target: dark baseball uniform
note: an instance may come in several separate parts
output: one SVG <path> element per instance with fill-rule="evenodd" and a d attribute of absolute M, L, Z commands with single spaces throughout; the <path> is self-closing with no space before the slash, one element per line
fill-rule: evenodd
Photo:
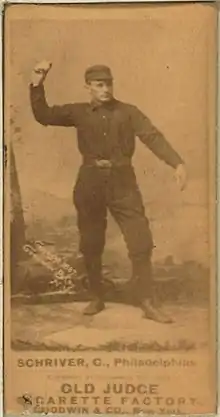
<path fill-rule="evenodd" d="M 36 120 L 43 125 L 75 127 L 77 132 L 78 147 L 82 155 L 82 164 L 79 171 L 74 192 L 74 201 L 78 216 L 78 224 L 80 235 L 80 249 L 84 256 L 92 289 L 97 294 L 100 290 L 101 266 L 101 257 L 104 249 L 107 218 L 107 208 L 118 224 L 123 234 L 128 250 L 133 269 L 133 276 L 139 277 L 138 292 L 140 297 L 150 294 L 151 288 L 151 257 L 153 245 L 152 237 L 142 200 L 132 165 L 132 158 L 135 148 L 136 136 L 159 158 L 174 168 L 183 162 L 179 155 L 174 151 L 161 132 L 156 129 L 148 118 L 135 106 L 121 102 L 114 98 L 108 102 L 100 105 L 96 103 L 75 103 L 49 107 L 45 98 L 44 86 L 30 86 L 30 94 L 32 109 Z M 101 160 L 109 160 L 109 166 L 101 167 L 96 163 Z"/>

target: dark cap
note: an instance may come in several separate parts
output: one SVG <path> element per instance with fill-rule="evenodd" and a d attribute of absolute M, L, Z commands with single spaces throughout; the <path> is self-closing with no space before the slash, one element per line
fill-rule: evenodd
<path fill-rule="evenodd" d="M 85 73 L 85 81 L 87 82 L 91 81 L 108 80 L 113 80 L 113 77 L 110 68 L 104 65 L 95 65 L 88 68 L 87 69 Z"/>

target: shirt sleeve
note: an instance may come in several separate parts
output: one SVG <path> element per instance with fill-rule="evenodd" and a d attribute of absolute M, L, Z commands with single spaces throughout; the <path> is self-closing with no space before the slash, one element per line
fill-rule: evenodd
<path fill-rule="evenodd" d="M 134 106 L 132 106 L 131 116 L 133 128 L 135 132 L 135 135 L 139 137 L 139 138 L 157 157 L 162 160 L 170 166 L 176 168 L 180 164 L 184 164 L 182 159 L 165 138 L 163 134 L 155 127 L 147 116 L 142 113 L 139 109 Z"/>
<path fill-rule="evenodd" d="M 46 100 L 44 87 L 43 85 L 35 86 L 31 84 L 29 88 L 30 90 L 30 101 L 33 114 L 36 120 L 41 124 L 45 126 L 49 125 L 60 126 L 76 126 L 78 122 L 79 116 L 79 104 L 75 103 L 62 105 L 57 105 L 49 106 Z"/>

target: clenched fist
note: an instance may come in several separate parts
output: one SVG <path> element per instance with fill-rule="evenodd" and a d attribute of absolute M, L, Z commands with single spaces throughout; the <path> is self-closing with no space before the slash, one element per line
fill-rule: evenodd
<path fill-rule="evenodd" d="M 32 72 L 31 79 L 31 83 L 35 86 L 41 85 L 44 81 L 48 73 L 52 66 L 52 63 L 47 61 L 43 61 L 37 64 Z"/>

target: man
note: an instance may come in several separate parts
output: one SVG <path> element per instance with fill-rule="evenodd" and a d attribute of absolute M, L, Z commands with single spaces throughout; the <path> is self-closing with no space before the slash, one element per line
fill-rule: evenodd
<path fill-rule="evenodd" d="M 77 212 L 80 237 L 80 250 L 83 255 L 93 297 L 83 314 L 94 315 L 104 309 L 102 281 L 102 255 L 105 243 L 105 234 L 107 223 L 107 208 L 118 224 L 124 236 L 132 266 L 132 282 L 134 282 L 134 295 L 135 301 L 142 309 L 146 318 L 165 323 L 171 321 L 153 306 L 152 302 L 153 296 L 151 261 L 153 242 L 148 220 L 145 215 L 142 199 L 131 162 L 135 147 L 135 138 L 138 137 L 154 154 L 176 170 L 176 178 L 182 190 L 185 186 L 186 178 L 184 164 L 181 158 L 172 148 L 161 133 L 155 128 L 147 117 L 135 106 L 121 102 L 113 96 L 113 78 L 110 68 L 104 65 L 95 65 L 87 69 L 85 73 L 85 83 L 91 97 L 91 101 L 87 103 L 75 103 L 49 107 L 45 98 L 44 81 L 51 67 L 50 63 L 44 62 L 36 66 L 32 76 L 32 82 L 30 86 L 30 97 L 33 113 L 36 120 L 43 125 L 64 126 L 74 126 L 77 130 L 78 146 L 82 156 L 82 164 L 80 168 L 74 191 L 74 202 Z"/>

